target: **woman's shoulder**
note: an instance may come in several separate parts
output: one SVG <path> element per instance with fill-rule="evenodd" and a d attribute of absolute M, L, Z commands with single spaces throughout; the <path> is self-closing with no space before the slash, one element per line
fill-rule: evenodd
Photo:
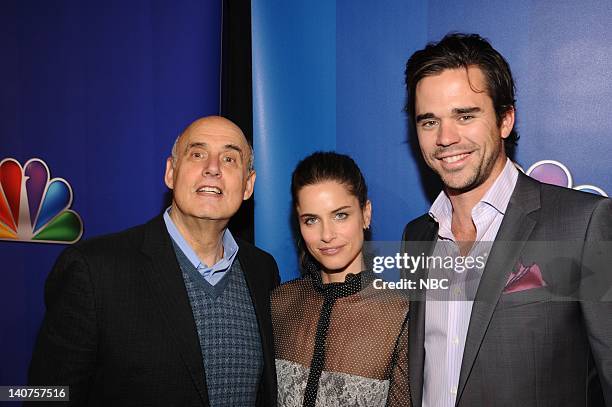
<path fill-rule="evenodd" d="M 404 314 L 408 311 L 410 304 L 409 298 L 406 292 L 402 291 L 383 289 L 379 289 L 370 283 L 362 292 L 362 297 L 370 303 L 370 306 L 383 308 L 388 312 L 396 312 Z"/>
<path fill-rule="evenodd" d="M 311 291 L 312 291 L 312 282 L 309 278 L 301 277 L 296 279 L 285 282 L 277 287 L 272 291 L 271 296 L 272 301 L 286 299 L 284 298 L 299 296 Z"/>
<path fill-rule="evenodd" d="M 276 326 L 281 326 L 286 323 L 292 323 L 296 316 L 311 312 L 309 304 L 316 300 L 317 295 L 313 286 L 312 281 L 308 278 L 300 278 L 283 283 L 272 291 L 270 301 L 273 320 Z"/>

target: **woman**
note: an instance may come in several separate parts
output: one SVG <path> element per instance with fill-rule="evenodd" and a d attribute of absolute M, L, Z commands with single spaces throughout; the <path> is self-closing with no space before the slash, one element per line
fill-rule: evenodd
<path fill-rule="evenodd" d="M 292 197 L 301 236 L 299 243 L 304 277 L 281 285 L 271 295 L 278 388 L 278 405 L 282 407 L 299 406 L 406 406 L 410 404 L 407 371 L 407 323 L 408 301 L 401 293 L 374 289 L 371 284 L 374 275 L 366 270 L 363 251 L 364 233 L 369 227 L 371 219 L 371 207 L 364 178 L 354 161 L 348 156 L 330 152 L 318 152 L 306 158 L 297 165 L 292 177 Z"/>

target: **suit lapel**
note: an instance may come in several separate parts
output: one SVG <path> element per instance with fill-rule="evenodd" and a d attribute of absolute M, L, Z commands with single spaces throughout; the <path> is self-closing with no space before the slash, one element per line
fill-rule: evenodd
<path fill-rule="evenodd" d="M 149 264 L 143 268 L 143 278 L 148 284 L 159 305 L 159 313 L 177 345 L 177 350 L 186 366 L 205 406 L 208 402 L 208 397 L 200 345 L 194 318 L 182 275 L 163 218 L 159 216 L 147 224 L 142 250 L 150 259 Z"/>
<path fill-rule="evenodd" d="M 425 353 L 424 349 L 425 335 L 425 299 L 424 292 L 420 291 L 411 292 L 409 330 L 409 376 L 411 384 L 411 391 L 412 405 L 417 406 L 421 406 L 422 402 L 422 394 Z M 438 230 L 438 224 L 427 215 L 422 220 L 414 229 L 406 230 L 403 239 L 403 244 L 402 252 L 414 256 L 418 256 L 422 253 L 428 257 L 432 252 L 434 247 Z M 427 270 L 421 268 L 412 276 L 406 276 L 417 281 L 421 278 L 426 278 L 427 274 Z"/>
<path fill-rule="evenodd" d="M 480 281 L 472 309 L 462 362 L 458 387 L 457 405 L 459 402 L 492 316 L 495 308 L 511 272 L 518 260 L 522 249 L 537 222 L 537 210 L 540 206 L 540 189 L 539 184 L 520 172 L 519 177 L 491 251 Z"/>

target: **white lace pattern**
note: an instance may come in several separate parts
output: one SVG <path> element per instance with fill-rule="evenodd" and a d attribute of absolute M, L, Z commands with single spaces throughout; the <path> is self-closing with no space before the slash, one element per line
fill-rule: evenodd
<path fill-rule="evenodd" d="M 320 378 L 316 402 L 316 407 L 384 407 L 386 402 L 389 389 L 389 380 L 378 380 L 344 373 L 323 371 Z M 309 373 L 309 369 L 300 364 L 282 359 L 276 359 L 276 365 L 278 384 L 278 407 L 301 407 Z"/>

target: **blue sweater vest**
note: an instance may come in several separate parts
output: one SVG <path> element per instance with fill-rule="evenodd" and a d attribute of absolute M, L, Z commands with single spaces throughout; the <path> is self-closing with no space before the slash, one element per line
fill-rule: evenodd
<path fill-rule="evenodd" d="M 213 286 L 204 279 L 175 243 L 174 248 L 182 272 L 198 333 L 210 403 L 211 407 L 232 406 L 254 406 L 263 368 L 263 354 L 257 319 L 245 278 L 237 258 L 221 281 Z"/>

